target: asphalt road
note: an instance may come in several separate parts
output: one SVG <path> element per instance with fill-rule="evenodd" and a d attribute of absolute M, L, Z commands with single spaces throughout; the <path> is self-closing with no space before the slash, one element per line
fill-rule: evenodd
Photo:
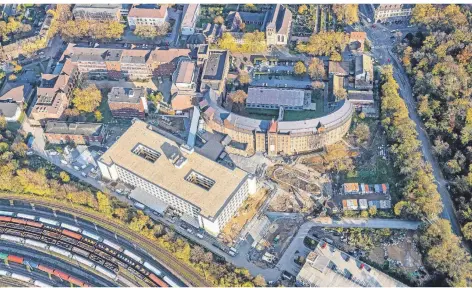
<path fill-rule="evenodd" d="M 10 202 L 5 200 L 0 200 L 0 210 L 25 213 L 52 219 L 82 228 L 112 241 L 133 252 L 134 252 L 153 265 L 162 271 L 163 275 L 167 275 L 174 281 L 180 285 L 184 285 L 184 283 L 179 280 L 161 265 L 156 259 L 143 249 L 135 244 L 130 242 L 116 234 L 117 231 L 109 231 L 96 224 L 80 218 L 74 217 L 73 215 L 60 211 L 54 211 L 49 208 L 35 205 L 34 208 L 28 203 L 20 201 L 14 201 L 14 206 L 10 206 Z"/>
<path fill-rule="evenodd" d="M 1 245 L 0 250 L 3 253 L 9 253 L 31 259 L 37 262 L 42 263 L 52 268 L 56 268 L 80 280 L 87 282 L 91 285 L 96 287 L 99 286 L 104 286 L 111 287 L 116 286 L 116 283 L 97 275 L 92 276 L 90 272 L 77 266 L 73 266 L 66 262 L 56 257 L 46 253 L 40 252 L 34 249 L 17 244 L 5 241 L 0 241 Z M 69 282 L 61 280 L 57 277 L 53 276 L 51 281 L 46 273 L 36 269 L 31 269 L 31 273 L 26 270 L 24 265 L 9 262 L 10 268 L 15 269 L 21 274 L 46 283 L 53 283 L 54 286 L 69 286 Z"/>
<path fill-rule="evenodd" d="M 396 55 L 392 51 L 393 46 L 390 29 L 398 29 L 405 35 L 410 32 L 416 32 L 418 28 L 414 27 L 395 26 L 394 28 L 384 26 L 376 22 L 376 28 L 364 21 L 365 26 L 360 26 L 360 29 L 366 32 L 373 45 L 372 54 L 375 59 L 382 65 L 392 64 L 394 72 L 394 76 L 400 87 L 399 92 L 401 96 L 405 101 L 408 108 L 410 118 L 415 122 L 418 134 L 418 138 L 421 142 L 422 153 L 426 162 L 431 164 L 436 185 L 443 204 L 443 211 L 440 216 L 450 221 L 453 232 L 460 236 L 461 232 L 454 205 L 452 201 L 451 197 L 447 188 L 448 184 L 443 175 L 437 160 L 434 156 L 431 143 L 424 126 L 417 112 L 417 108 L 415 100 L 413 96 L 411 86 L 409 82 L 408 77 Z"/>

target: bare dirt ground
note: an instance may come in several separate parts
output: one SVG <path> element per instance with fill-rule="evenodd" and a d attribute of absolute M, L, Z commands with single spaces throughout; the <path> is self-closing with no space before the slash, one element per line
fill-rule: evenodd
<path fill-rule="evenodd" d="M 223 230 L 221 235 L 223 242 L 228 243 L 233 243 L 233 240 L 237 239 L 241 231 L 245 224 L 249 222 L 256 214 L 258 210 L 263 203 L 268 193 L 267 189 L 264 188 L 259 190 L 253 195 L 249 196 L 246 200 L 242 205 L 236 214 L 226 225 Z"/>
<path fill-rule="evenodd" d="M 273 198 L 269 204 L 268 210 L 275 212 L 300 213 L 311 213 L 316 205 L 315 201 L 312 199 L 310 193 L 302 191 L 295 192 L 292 188 L 289 192 L 285 190 L 279 189 L 277 195 Z"/>

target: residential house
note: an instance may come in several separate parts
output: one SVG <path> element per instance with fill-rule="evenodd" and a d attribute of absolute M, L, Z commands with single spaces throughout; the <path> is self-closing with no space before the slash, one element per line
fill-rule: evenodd
<path fill-rule="evenodd" d="M 189 59 L 182 59 L 179 63 L 177 68 L 173 75 L 173 82 L 172 86 L 171 91 L 172 96 L 171 105 L 174 110 L 183 110 L 188 109 L 193 107 L 192 103 L 192 99 L 196 96 L 196 85 L 198 74 L 198 68 L 195 63 Z"/>
<path fill-rule="evenodd" d="M 363 53 L 364 49 L 365 49 L 364 45 L 367 38 L 367 36 L 366 32 L 356 32 L 354 31 L 350 33 L 349 44 L 349 49 L 352 51 Z"/>
<path fill-rule="evenodd" d="M 373 90 L 373 80 L 374 76 L 373 63 L 372 58 L 367 55 L 363 54 L 355 57 L 355 88 L 359 90 Z"/>
<path fill-rule="evenodd" d="M 75 20 L 87 20 L 106 21 L 110 20 L 121 21 L 121 14 L 122 4 L 76 4 L 72 10 L 73 15 Z"/>
<path fill-rule="evenodd" d="M 361 110 L 370 107 L 370 108 L 374 107 L 374 102 L 373 93 L 374 92 L 370 91 L 349 90 L 348 93 L 348 98 L 349 100 L 354 106 L 357 110 Z"/>
<path fill-rule="evenodd" d="M 229 71 L 229 52 L 225 50 L 209 50 L 208 60 L 204 64 L 200 90 L 207 90 L 211 88 L 221 94 L 225 91 L 226 78 Z"/>
<path fill-rule="evenodd" d="M 387 22 L 402 21 L 408 21 L 412 14 L 414 6 L 414 4 L 374 4 L 375 9 L 374 10 L 374 22 L 383 23 Z"/>
<path fill-rule="evenodd" d="M 23 82 L 15 82 L 6 80 L 6 82 L 0 91 L 0 102 L 11 102 L 20 104 L 21 107 L 23 103 L 28 103 L 34 91 L 33 87 L 31 84 Z"/>
<path fill-rule="evenodd" d="M 167 20 L 168 15 L 167 10 L 168 5 L 162 4 L 161 5 L 157 4 L 140 4 L 138 5 L 133 5 L 129 12 L 127 17 L 130 28 L 134 29 L 138 26 L 151 26 L 158 27 L 164 24 Z"/>
<path fill-rule="evenodd" d="M 108 94 L 108 104 L 113 117 L 120 118 L 129 118 L 127 119 L 137 118 L 144 119 L 147 111 L 147 100 L 146 98 L 147 94 L 145 88 L 133 88 L 113 87 Z"/>
<path fill-rule="evenodd" d="M 105 134 L 103 128 L 103 124 L 99 123 L 72 123 L 57 121 L 47 121 L 45 126 L 44 135 L 46 139 L 49 143 L 56 144 L 74 143 L 78 145 L 99 145 L 103 142 Z"/>
<path fill-rule="evenodd" d="M 79 70 L 72 63 L 70 59 L 66 59 L 60 73 L 58 74 L 42 74 L 41 79 L 41 83 L 37 90 L 37 98 L 31 113 L 32 118 L 37 121 L 43 121 L 49 119 L 59 119 L 62 115 L 65 109 L 68 107 L 72 92 L 80 79 Z"/>
<path fill-rule="evenodd" d="M 185 4 L 184 6 L 182 19 L 181 28 L 181 35 L 187 36 L 191 35 L 195 33 L 196 24 L 200 13 L 200 4 Z"/>
<path fill-rule="evenodd" d="M 7 122 L 14 122 L 18 121 L 21 115 L 21 106 L 16 103 L 14 103 L 0 102 L 0 116 L 4 117 Z"/>

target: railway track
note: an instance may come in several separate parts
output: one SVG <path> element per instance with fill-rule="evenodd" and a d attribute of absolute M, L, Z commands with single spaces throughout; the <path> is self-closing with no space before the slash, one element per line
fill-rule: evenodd
<path fill-rule="evenodd" d="M 28 284 L 24 282 L 15 279 L 9 278 L 11 277 L 0 276 L 0 287 L 26 287 Z"/>
<path fill-rule="evenodd" d="M 57 203 L 53 200 L 32 199 L 26 195 L 13 195 L 4 193 L 0 193 L 0 199 L 7 200 L 18 200 L 25 201 L 32 204 L 45 206 L 73 214 L 79 217 L 97 224 L 108 230 L 115 231 L 119 231 L 119 235 L 133 243 L 135 242 L 150 254 L 154 256 L 164 267 L 177 276 L 181 277 L 183 282 L 188 286 L 205 287 L 209 287 L 213 285 L 200 276 L 194 269 L 182 262 L 165 249 L 159 247 L 149 239 L 133 231 L 122 224 L 97 214 L 90 211 L 72 206 Z"/>

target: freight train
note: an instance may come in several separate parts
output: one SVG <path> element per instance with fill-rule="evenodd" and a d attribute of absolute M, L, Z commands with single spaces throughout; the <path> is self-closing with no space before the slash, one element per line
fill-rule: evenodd
<path fill-rule="evenodd" d="M 0 210 L 0 239 L 26 245 L 51 251 L 73 259 L 91 268 L 113 280 L 120 280 L 121 277 L 117 275 L 120 267 L 127 270 L 132 274 L 152 286 L 167 287 L 178 287 L 178 285 L 167 276 L 162 278 L 162 272 L 157 268 L 134 253 L 111 241 L 84 229 L 44 217 L 39 217 L 27 214 Z"/>

